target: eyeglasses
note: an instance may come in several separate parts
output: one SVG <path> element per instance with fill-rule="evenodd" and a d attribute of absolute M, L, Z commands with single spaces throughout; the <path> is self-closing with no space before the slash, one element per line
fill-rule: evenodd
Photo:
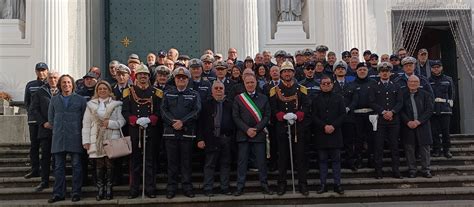
<path fill-rule="evenodd" d="M 311 70 L 311 71 L 316 69 L 314 68 L 305 68 L 305 70 Z"/>
<path fill-rule="evenodd" d="M 319 84 L 322 85 L 327 86 L 333 84 L 330 82 L 323 82 Z"/>
<path fill-rule="evenodd" d="M 214 87 L 215 90 L 223 90 L 225 88 L 223 87 Z"/>
<path fill-rule="evenodd" d="M 345 56 L 342 58 L 350 58 L 352 56 Z"/>
<path fill-rule="evenodd" d="M 185 80 L 189 78 L 185 76 L 176 76 L 178 77 L 174 77 L 179 80 Z"/>

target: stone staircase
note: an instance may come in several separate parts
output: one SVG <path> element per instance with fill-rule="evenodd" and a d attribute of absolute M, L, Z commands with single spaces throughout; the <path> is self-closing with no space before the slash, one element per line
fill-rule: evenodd
<path fill-rule="evenodd" d="M 129 205 L 152 206 L 162 204 L 169 206 L 181 206 L 185 205 L 202 206 L 210 205 L 214 206 L 225 205 L 260 204 L 270 205 L 277 204 L 341 203 L 382 202 L 413 201 L 455 200 L 469 200 L 474 199 L 474 135 L 452 135 L 452 150 L 454 157 L 450 159 L 442 157 L 432 158 L 431 167 L 434 177 L 430 179 L 421 177 L 397 179 L 391 178 L 389 155 L 387 151 L 384 160 L 384 169 L 385 177 L 381 181 L 373 178 L 373 169 L 364 168 L 354 172 L 350 170 L 343 169 L 342 182 L 343 186 L 346 191 L 344 195 L 338 195 L 332 192 L 319 195 L 315 192 L 319 184 L 319 180 L 317 166 L 311 165 L 308 175 L 310 188 L 310 194 L 307 198 L 299 194 L 292 194 L 290 187 L 287 193 L 283 196 L 261 194 L 258 179 L 258 173 L 249 171 L 245 192 L 241 197 L 218 195 L 211 197 L 205 197 L 201 192 L 203 174 L 201 165 L 197 161 L 193 163 L 193 175 L 194 185 L 197 193 L 195 198 L 188 198 L 179 194 L 172 200 L 165 199 L 166 175 L 161 172 L 157 177 L 158 198 L 152 199 L 143 199 L 139 198 L 130 200 L 126 198 L 128 191 L 128 186 L 124 185 L 114 187 L 115 199 L 108 201 L 95 201 L 96 188 L 92 185 L 83 187 L 83 200 L 75 204 L 99 206 Z M 23 175 L 29 171 L 28 144 L 0 144 L 0 205 L 11 206 L 15 205 L 28 206 L 35 206 L 48 205 L 46 201 L 51 195 L 52 189 L 51 187 L 39 193 L 34 193 L 34 187 L 40 182 L 40 178 L 24 179 Z M 277 172 L 269 172 L 269 184 L 275 190 Z M 401 173 L 405 172 L 407 168 L 402 154 L 401 163 Z M 235 187 L 236 171 L 231 172 L 231 185 Z M 74 205 L 67 198 L 66 201 L 57 203 L 61 205 Z M 71 176 L 67 176 L 69 192 Z M 51 177 L 51 186 L 55 180 Z"/>

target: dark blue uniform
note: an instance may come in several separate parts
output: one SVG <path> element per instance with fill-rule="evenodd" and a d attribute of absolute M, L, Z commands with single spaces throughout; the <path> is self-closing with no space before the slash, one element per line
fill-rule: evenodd
<path fill-rule="evenodd" d="M 200 95 L 194 90 L 187 88 L 183 91 L 180 91 L 176 88 L 172 88 L 165 93 L 161 107 L 162 116 L 164 124 L 164 130 L 163 137 L 165 141 L 168 163 L 168 183 L 167 187 L 168 195 L 172 194 L 174 195 L 178 187 L 178 175 L 180 171 L 182 176 L 181 180 L 183 191 L 187 194 L 193 191 L 191 176 L 192 166 L 192 156 L 193 142 L 196 137 L 196 124 L 201 107 Z M 172 126 L 175 120 L 180 120 L 184 123 L 182 129 L 176 131 Z"/>
<path fill-rule="evenodd" d="M 442 147 L 446 157 L 449 151 L 450 145 L 450 137 L 449 133 L 450 129 L 450 120 L 452 113 L 452 107 L 455 96 L 454 86 L 452 78 L 443 74 L 438 76 L 432 75 L 429 79 L 430 84 L 433 89 L 435 99 L 434 100 L 434 106 L 433 115 L 431 118 L 431 125 L 433 140 L 433 149 L 434 155 L 439 154 Z M 439 136 L 441 133 L 441 141 Z"/>
<path fill-rule="evenodd" d="M 399 151 L 398 138 L 400 128 L 399 113 L 403 105 L 403 97 L 399 86 L 391 81 L 387 81 L 385 82 L 381 80 L 373 87 L 369 94 L 371 108 L 375 111 L 378 116 L 378 120 L 376 136 L 374 142 L 375 167 L 376 173 L 376 178 L 382 178 L 383 152 L 385 139 L 389 145 L 391 152 L 391 160 L 393 176 L 398 178 L 400 177 L 399 168 Z M 391 120 L 386 120 L 383 116 L 383 111 L 391 111 L 393 115 Z"/>
<path fill-rule="evenodd" d="M 427 91 L 433 98 L 434 96 L 433 91 L 428 80 L 428 79 L 423 76 L 418 76 L 420 80 L 420 85 L 419 89 Z M 408 78 L 406 74 L 403 74 L 393 79 L 393 82 L 399 85 L 401 89 L 405 90 L 409 90 L 407 88 L 407 84 Z"/>
<path fill-rule="evenodd" d="M 34 94 L 46 83 L 42 80 L 34 80 L 29 82 L 28 82 L 25 88 L 24 103 L 27 110 L 28 124 L 29 128 L 30 146 L 30 150 L 29 155 L 31 162 L 31 174 L 35 176 L 39 176 L 40 171 L 39 154 L 40 140 L 37 138 L 38 134 L 38 126 L 37 122 L 30 109 L 30 105 Z"/>
<path fill-rule="evenodd" d="M 372 125 L 369 120 L 369 115 L 374 113 L 370 106 L 369 93 L 371 89 L 377 82 L 367 77 L 363 79 L 357 78 L 351 85 L 353 92 L 354 92 L 351 105 L 348 108 L 353 109 L 352 113 L 354 116 L 356 128 L 355 151 L 357 154 L 357 163 L 358 167 L 361 167 L 360 162 L 361 164 L 362 154 L 364 151 L 364 143 L 367 143 L 367 149 L 366 153 L 369 160 L 369 166 L 373 164 L 373 134 Z"/>
<path fill-rule="evenodd" d="M 209 72 L 207 72 L 203 71 L 202 76 L 202 77 L 204 80 L 208 80 L 211 83 L 217 79 L 215 72 L 212 68 Z"/>
<path fill-rule="evenodd" d="M 198 92 L 202 101 L 204 101 L 210 98 L 211 96 L 211 83 L 208 81 L 202 78 L 198 81 L 192 80 L 189 81 L 188 88 L 190 88 Z"/>

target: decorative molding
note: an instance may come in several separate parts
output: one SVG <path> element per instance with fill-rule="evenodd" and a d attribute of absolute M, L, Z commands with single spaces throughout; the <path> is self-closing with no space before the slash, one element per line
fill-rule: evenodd
<path fill-rule="evenodd" d="M 33 3 L 33 0 L 25 0 L 25 21 L 20 20 L 16 19 L 0 19 L 0 45 L 27 45 L 31 44 L 32 28 L 32 20 L 34 13 L 32 8 L 33 4 L 36 4 L 40 1 L 37 0 Z M 12 29 L 16 30 L 16 28 L 11 27 L 18 27 L 19 32 L 7 31 Z M 15 36 L 10 36 L 9 34 L 13 34 Z M 6 28 L 2 26 L 8 26 Z"/>

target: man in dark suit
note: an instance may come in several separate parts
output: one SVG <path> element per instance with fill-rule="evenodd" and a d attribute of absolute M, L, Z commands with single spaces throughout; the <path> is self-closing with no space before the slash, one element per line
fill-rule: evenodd
<path fill-rule="evenodd" d="M 327 192 L 326 181 L 328 173 L 328 159 L 330 158 L 332 162 L 332 172 L 334 180 L 334 193 L 343 194 L 344 190 L 342 189 L 340 180 L 341 178 L 341 171 L 340 150 L 343 146 L 343 140 L 341 128 L 346 112 L 343 97 L 337 94 L 332 92 L 333 86 L 332 80 L 329 77 L 325 76 L 321 80 L 321 87 L 322 93 L 315 98 L 312 103 L 312 111 L 313 125 L 315 130 L 316 144 L 318 151 L 319 158 L 320 176 L 321 184 L 320 189 L 316 192 L 319 194 Z"/>
<path fill-rule="evenodd" d="M 392 176 L 395 178 L 401 178 L 399 171 L 399 151 L 398 138 L 400 125 L 399 120 L 399 113 L 403 104 L 403 98 L 398 85 L 390 80 L 392 65 L 387 62 L 383 62 L 378 65 L 378 68 L 380 80 L 372 88 L 369 92 L 370 107 L 375 111 L 378 116 L 377 125 L 376 137 L 374 140 L 374 150 L 376 179 L 381 179 L 383 176 L 382 167 L 383 152 L 385 140 L 387 140 L 390 147 L 391 152 Z"/>
<path fill-rule="evenodd" d="M 220 186 L 222 195 L 231 195 L 231 192 L 229 188 L 229 181 L 231 154 L 231 142 L 234 135 L 234 124 L 232 114 L 232 103 L 224 93 L 224 84 L 219 81 L 215 81 L 211 88 L 212 98 L 203 102 L 201 112 L 199 116 L 197 130 L 198 148 L 204 149 L 206 155 L 204 169 L 204 195 L 209 196 L 213 196 L 213 189 L 214 177 L 216 165 L 220 164 Z"/>
<path fill-rule="evenodd" d="M 409 172 L 408 177 L 412 178 L 416 177 L 416 171 L 415 146 L 418 152 L 421 157 L 421 161 L 423 177 L 430 178 L 432 177 L 429 167 L 430 167 L 430 146 L 432 143 L 431 129 L 429 121 L 433 111 L 433 106 L 434 104 L 432 96 L 427 91 L 419 89 L 420 85 L 420 79 L 415 75 L 413 75 L 408 78 L 407 85 L 407 89 L 403 90 L 403 107 L 400 114 L 402 122 L 401 127 L 402 125 L 401 135 L 404 146 Z"/>
<path fill-rule="evenodd" d="M 47 83 L 41 87 L 37 91 L 33 96 L 31 100 L 31 104 L 29 110 L 34 118 L 37 122 L 38 126 L 38 134 L 37 138 L 40 142 L 41 152 L 41 158 L 40 163 L 41 169 L 40 173 L 41 177 L 41 182 L 35 189 L 36 192 L 40 192 L 44 189 L 49 187 L 49 179 L 51 163 L 51 155 L 52 127 L 48 120 L 48 109 L 51 97 L 56 95 L 59 91 L 57 85 L 59 77 L 59 73 L 55 72 L 48 72 Z"/>
<path fill-rule="evenodd" d="M 269 102 L 267 97 L 261 93 L 256 92 L 256 88 L 257 84 L 255 75 L 248 75 L 243 78 L 246 91 L 236 96 L 233 105 L 233 119 L 237 128 L 236 137 L 236 141 L 238 144 L 238 159 L 237 182 L 237 189 L 234 195 L 239 196 L 243 194 L 248 166 L 249 155 L 252 149 L 255 154 L 257 167 L 259 170 L 259 177 L 262 189 L 262 193 L 267 194 L 272 194 L 268 186 L 267 179 L 267 167 L 265 161 L 266 134 L 265 129 L 269 121 L 271 112 Z"/>

